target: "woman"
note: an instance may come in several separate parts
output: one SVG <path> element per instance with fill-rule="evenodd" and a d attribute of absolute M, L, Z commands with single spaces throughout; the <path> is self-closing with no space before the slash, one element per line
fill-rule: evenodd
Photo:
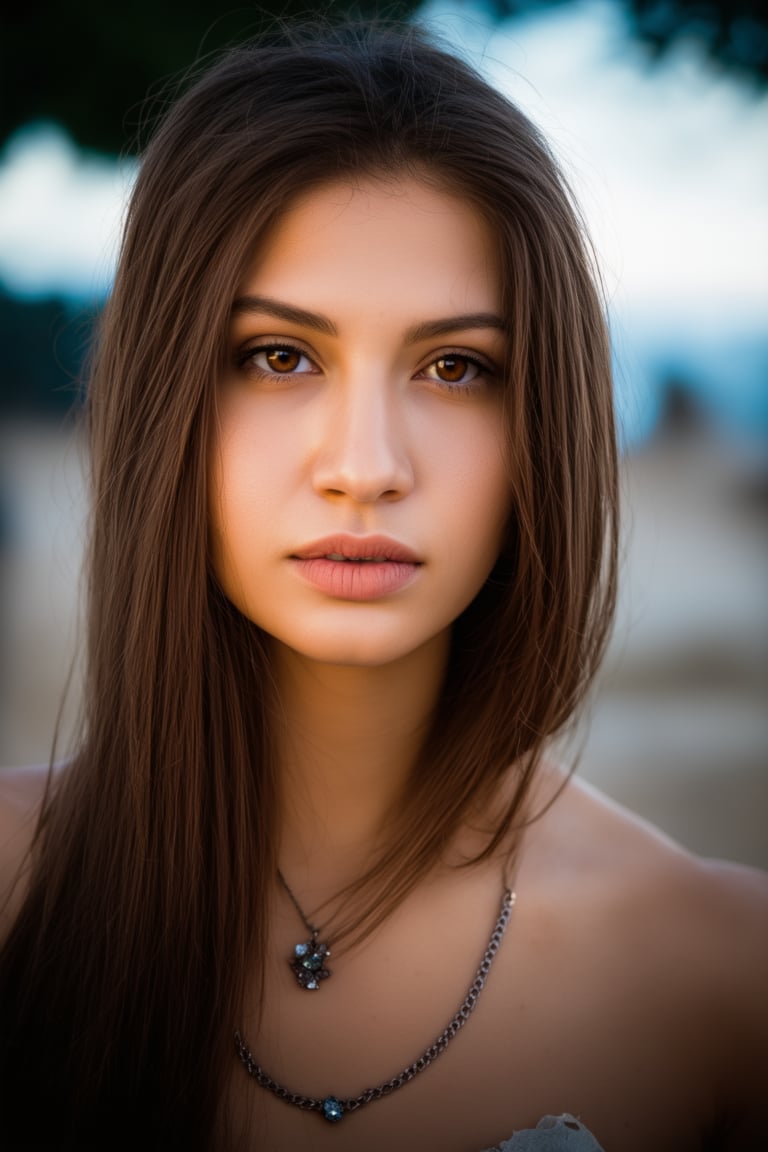
<path fill-rule="evenodd" d="M 3 1117 L 11 1145 L 356 1149 L 519 1150 L 753 1148 L 759 1139 L 758 1093 L 765 1074 L 765 883 L 752 872 L 699 862 L 562 773 L 545 755 L 584 697 L 605 646 L 615 591 L 616 469 L 607 342 L 601 304 L 578 218 L 546 146 L 522 115 L 467 67 L 415 30 L 345 29 L 278 38 L 230 54 L 175 104 L 148 148 L 130 208 L 118 275 L 93 364 L 90 395 L 94 508 L 90 574 L 89 667 L 81 749 L 44 791 L 30 774 L 7 782 L 3 815 L 10 889 L 0 981 Z M 42 809 L 28 855 L 30 811 Z"/>

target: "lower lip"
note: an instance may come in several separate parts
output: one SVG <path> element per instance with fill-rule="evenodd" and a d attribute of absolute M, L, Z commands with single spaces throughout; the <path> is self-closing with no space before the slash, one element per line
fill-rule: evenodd
<path fill-rule="evenodd" d="M 396 561 L 374 562 L 350 562 L 330 560 L 323 558 L 298 559 L 294 561 L 302 577 L 310 584 L 332 597 L 352 601 L 365 601 L 381 598 L 401 590 L 413 580 L 420 566 L 419 564 Z"/>

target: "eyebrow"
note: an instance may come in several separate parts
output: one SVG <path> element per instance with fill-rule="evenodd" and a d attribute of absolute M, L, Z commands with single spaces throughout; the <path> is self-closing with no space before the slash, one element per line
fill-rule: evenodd
<path fill-rule="evenodd" d="M 235 299 L 232 308 L 232 317 L 253 312 L 262 313 L 291 323 L 310 328 L 331 336 L 338 336 L 338 331 L 335 325 L 328 319 L 320 315 L 277 300 L 270 297 L 248 295 Z"/>
<path fill-rule="evenodd" d="M 492 329 L 508 332 L 508 326 L 501 317 L 493 313 L 485 312 L 475 312 L 434 320 L 426 321 L 408 330 L 405 342 L 411 344 L 459 330 Z"/>
<path fill-rule="evenodd" d="M 235 299 L 232 308 L 232 316 L 254 313 L 259 313 L 318 331 L 326 335 L 338 337 L 338 330 L 335 324 L 327 317 L 266 296 L 246 295 Z M 474 312 L 433 320 L 425 321 L 409 329 L 405 337 L 405 344 L 413 344 L 455 331 L 477 329 L 492 329 L 507 332 L 509 327 L 499 315 L 489 312 Z"/>

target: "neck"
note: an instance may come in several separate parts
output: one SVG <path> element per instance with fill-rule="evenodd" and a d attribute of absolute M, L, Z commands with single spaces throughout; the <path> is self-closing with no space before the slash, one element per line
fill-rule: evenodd
<path fill-rule="evenodd" d="M 362 874 L 387 824 L 387 817 L 398 803 L 426 735 L 441 688 L 448 654 L 448 635 L 444 633 L 399 661 L 380 667 L 320 665 L 282 647 L 275 654 L 276 675 L 282 705 L 278 749 L 282 788 L 281 868 L 290 885 L 300 887 L 308 903 L 316 903 Z"/>

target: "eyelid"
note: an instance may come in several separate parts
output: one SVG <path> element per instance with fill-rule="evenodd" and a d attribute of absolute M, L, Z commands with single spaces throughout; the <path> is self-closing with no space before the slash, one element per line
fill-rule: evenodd
<path fill-rule="evenodd" d="M 431 352 L 423 361 L 419 372 L 441 360 L 453 357 L 462 358 L 477 365 L 487 372 L 495 372 L 499 370 L 492 356 L 475 349 L 455 345 L 443 347 L 436 351 Z"/>
<path fill-rule="evenodd" d="M 422 374 L 442 360 L 453 358 L 462 359 L 477 369 L 479 379 L 484 380 L 498 376 L 500 371 L 498 366 L 491 357 L 478 351 L 458 347 L 442 348 L 436 353 L 431 353 L 418 370 L 416 375 Z M 465 384 L 442 381 L 438 378 L 431 381 L 452 390 L 459 390 L 465 388 L 477 387 L 475 378 Z"/>
<path fill-rule="evenodd" d="M 292 352 L 304 357 L 311 362 L 315 369 L 319 369 L 318 359 L 315 353 L 309 349 L 299 340 L 268 336 L 264 337 L 259 336 L 248 339 L 239 345 L 235 351 L 234 358 L 237 367 L 244 369 L 257 353 L 272 350 Z M 253 365 L 253 371 L 262 371 Z M 286 372 L 284 376 L 289 376 L 293 373 Z M 298 373 L 304 375 L 309 373 Z"/>
<path fill-rule="evenodd" d="M 316 352 L 298 339 L 265 335 L 248 338 L 235 349 L 234 358 L 237 368 L 245 368 L 250 365 L 252 371 L 270 376 L 274 373 L 264 371 L 253 364 L 253 358 L 259 353 L 273 350 L 293 352 L 308 359 L 317 371 L 323 370 Z M 434 350 L 424 357 L 415 375 L 419 375 L 442 360 L 454 357 L 465 360 L 477 368 L 481 377 L 496 376 L 499 372 L 498 365 L 491 356 L 475 348 L 471 349 L 456 345 L 443 347 Z M 274 376 L 311 375 L 307 372 L 275 372 Z M 447 388 L 460 389 L 463 385 L 443 382 L 438 379 L 434 383 L 444 383 Z M 467 387 L 474 383 L 474 379 L 463 386 Z"/>

